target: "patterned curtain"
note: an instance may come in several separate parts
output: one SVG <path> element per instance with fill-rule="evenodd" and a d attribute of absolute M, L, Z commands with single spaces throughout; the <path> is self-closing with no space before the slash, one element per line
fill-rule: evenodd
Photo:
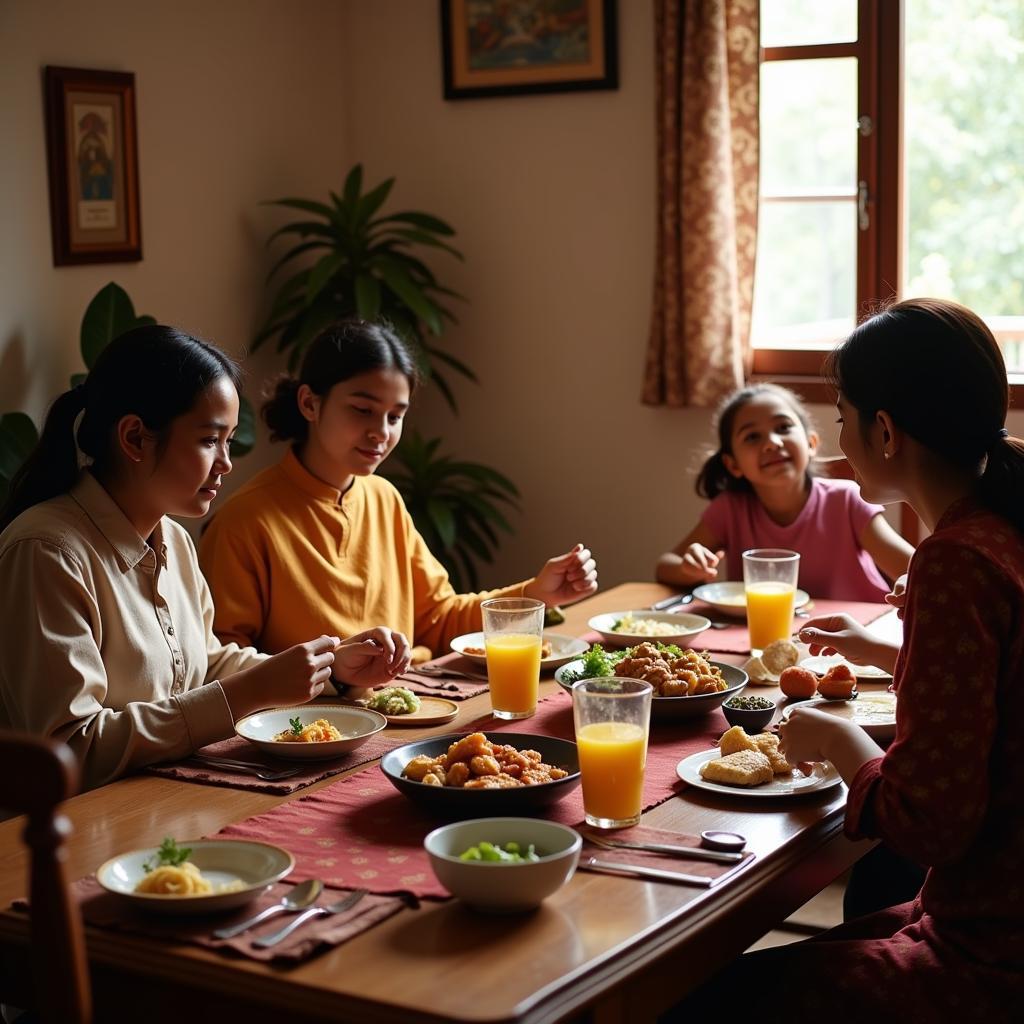
<path fill-rule="evenodd" d="M 711 406 L 743 382 L 750 367 L 749 341 L 757 229 L 759 154 L 759 0 L 655 0 L 658 141 L 658 233 L 654 304 L 642 400 L 648 404 Z"/>

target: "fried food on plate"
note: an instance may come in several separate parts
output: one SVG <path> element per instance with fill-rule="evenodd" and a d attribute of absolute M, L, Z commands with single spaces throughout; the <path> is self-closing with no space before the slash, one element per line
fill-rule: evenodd
<path fill-rule="evenodd" d="M 772 781 L 774 774 L 767 756 L 759 751 L 741 750 L 723 757 L 705 762 L 700 768 L 700 775 L 709 781 L 732 786 L 751 787 Z"/>

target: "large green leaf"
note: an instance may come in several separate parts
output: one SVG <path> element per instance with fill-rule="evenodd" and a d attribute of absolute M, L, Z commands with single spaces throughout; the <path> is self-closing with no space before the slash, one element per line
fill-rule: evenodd
<path fill-rule="evenodd" d="M 395 182 L 395 178 L 393 176 L 377 186 L 359 200 L 355 210 L 354 219 L 356 225 L 365 225 L 386 200 Z"/>
<path fill-rule="evenodd" d="M 346 205 L 352 206 L 357 202 L 362 190 L 362 179 L 363 173 L 361 164 L 356 164 L 350 171 L 346 178 L 343 187 L 343 200 Z"/>
<path fill-rule="evenodd" d="M 423 291 L 414 281 L 399 260 L 390 258 L 377 261 L 379 268 L 386 284 L 428 327 L 435 334 L 440 335 L 443 329 L 439 312 Z"/>
<path fill-rule="evenodd" d="M 102 350 L 114 339 L 136 325 L 136 316 L 133 304 L 125 290 L 115 283 L 111 282 L 98 292 L 89 304 L 82 318 L 80 334 L 80 347 L 83 360 L 87 368 L 91 369 Z"/>
<path fill-rule="evenodd" d="M 393 232 L 395 235 L 407 241 L 416 242 L 445 250 L 461 261 L 465 260 L 463 254 L 458 250 L 444 242 L 437 239 L 432 235 L 425 232 L 412 229 L 404 229 Z"/>
<path fill-rule="evenodd" d="M 454 228 L 439 218 L 417 211 L 404 211 L 399 213 L 390 215 L 374 223 L 379 224 L 389 222 L 408 223 L 435 233 L 450 236 L 455 234 Z"/>
<path fill-rule="evenodd" d="M 10 481 L 34 447 L 38 440 L 38 432 L 31 418 L 21 411 L 0 415 L 0 479 Z"/>
<path fill-rule="evenodd" d="M 381 290 L 379 281 L 372 274 L 358 274 L 355 283 L 355 295 L 357 311 L 360 317 L 367 320 L 376 318 L 380 312 L 381 302 Z"/>
<path fill-rule="evenodd" d="M 324 287 L 331 278 L 345 263 L 345 255 L 336 252 L 332 252 L 322 257 L 310 270 L 306 288 L 306 301 L 311 302 L 315 301 Z"/>
<path fill-rule="evenodd" d="M 336 216 L 336 212 L 332 207 L 320 202 L 298 198 L 283 198 L 267 201 L 270 204 L 288 207 L 320 215 L 329 221 L 333 221 Z"/>
<path fill-rule="evenodd" d="M 255 445 L 255 425 L 256 419 L 253 407 L 245 395 L 239 395 L 239 418 L 237 427 L 231 443 L 231 453 L 233 457 L 240 457 L 249 453 Z"/>

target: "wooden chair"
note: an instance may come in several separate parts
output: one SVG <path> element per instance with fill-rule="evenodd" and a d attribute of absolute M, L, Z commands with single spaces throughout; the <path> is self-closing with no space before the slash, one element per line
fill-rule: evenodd
<path fill-rule="evenodd" d="M 814 467 L 821 476 L 840 479 L 855 479 L 855 475 L 846 457 L 842 455 L 816 456 L 813 461 Z M 909 506 L 905 503 L 900 506 L 900 521 L 899 532 L 909 543 L 916 546 L 922 538 L 920 520 Z"/>
<path fill-rule="evenodd" d="M 58 806 L 77 791 L 79 769 L 69 749 L 63 744 L 32 736 L 0 730 L 0 808 L 28 816 L 23 838 L 30 851 L 29 915 L 34 999 L 33 1018 L 51 1024 L 88 1024 L 92 1019 L 91 995 L 81 917 L 71 898 L 65 871 L 63 841 L 73 828 Z"/>

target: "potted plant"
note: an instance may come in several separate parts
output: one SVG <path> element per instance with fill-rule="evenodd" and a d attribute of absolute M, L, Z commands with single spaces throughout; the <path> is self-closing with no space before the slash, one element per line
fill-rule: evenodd
<path fill-rule="evenodd" d="M 450 373 L 477 382 L 470 368 L 438 344 L 447 322 L 457 322 L 446 301 L 464 298 L 441 283 L 419 255 L 424 247 L 461 259 L 462 255 L 451 243 L 455 230 L 441 218 L 419 211 L 381 212 L 395 182 L 392 177 L 364 192 L 362 165 L 357 165 L 348 173 L 340 193 L 330 191 L 330 203 L 293 197 L 269 202 L 303 213 L 303 218 L 280 227 L 267 242 L 290 235 L 296 243 L 276 261 L 268 276 L 268 282 L 296 259 L 303 264 L 277 286 L 266 321 L 251 344 L 254 350 L 276 336 L 278 351 L 287 353 L 289 369 L 296 369 L 308 344 L 330 323 L 350 316 L 388 321 L 416 350 L 425 376 L 436 385 L 454 413 L 458 411 Z M 477 562 L 492 562 L 501 531 L 512 532 L 501 506 L 515 507 L 519 492 L 507 477 L 490 467 L 440 454 L 441 438 L 427 439 L 412 431 L 402 441 L 383 471 L 399 490 L 420 533 L 447 570 L 456 589 L 478 588 Z"/>
<path fill-rule="evenodd" d="M 87 370 L 91 370 L 103 349 L 115 338 L 133 328 L 157 323 L 153 316 L 136 314 L 132 301 L 124 289 L 112 281 L 99 291 L 86 308 L 80 327 L 80 351 Z M 21 411 L 0 415 L 0 503 L 6 500 L 11 480 L 38 440 L 38 432 L 31 418 Z M 232 455 L 243 455 L 252 449 L 254 442 L 254 418 L 251 405 L 242 397 L 240 401 L 239 423 L 232 445 Z M 85 379 L 87 373 L 76 373 L 71 376 L 70 386 L 74 387 Z"/>

